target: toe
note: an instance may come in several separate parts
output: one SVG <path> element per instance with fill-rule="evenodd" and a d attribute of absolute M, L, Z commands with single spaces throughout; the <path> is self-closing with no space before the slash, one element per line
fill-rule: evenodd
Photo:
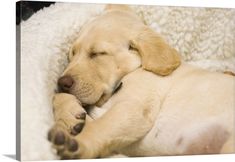
<path fill-rule="evenodd" d="M 57 132 L 55 136 L 54 143 L 56 145 L 63 145 L 65 142 L 65 136 L 63 132 L 62 131 L 58 131 L 60 132 Z"/>
<path fill-rule="evenodd" d="M 78 144 L 76 140 L 74 139 L 70 139 L 69 141 L 68 139 L 67 145 L 68 151 L 73 152 L 77 151 L 78 149 Z"/>
<path fill-rule="evenodd" d="M 79 123 L 75 125 L 71 131 L 72 136 L 73 135 L 76 135 L 81 132 L 83 128 L 85 123 L 83 122 L 81 123 Z"/>

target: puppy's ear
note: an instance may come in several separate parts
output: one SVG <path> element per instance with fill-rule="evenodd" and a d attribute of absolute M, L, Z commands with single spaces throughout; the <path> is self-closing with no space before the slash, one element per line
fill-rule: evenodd
<path fill-rule="evenodd" d="M 171 74 L 180 64 L 180 57 L 176 50 L 168 45 L 160 36 L 151 29 L 146 26 L 144 26 L 136 35 L 134 39 L 131 40 L 131 42 L 130 46 L 138 51 L 141 56 L 143 69 L 153 72 L 156 74 L 164 76 L 167 75 Z"/>
<path fill-rule="evenodd" d="M 106 4 L 105 11 L 117 10 L 126 11 L 132 11 L 132 10 L 129 6 L 121 4 L 108 4 L 107 6 Z"/>

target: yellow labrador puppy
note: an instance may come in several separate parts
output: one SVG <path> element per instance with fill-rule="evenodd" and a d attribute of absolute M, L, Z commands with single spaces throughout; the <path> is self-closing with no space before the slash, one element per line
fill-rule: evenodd
<path fill-rule="evenodd" d="M 85 26 L 81 31 L 78 38 L 71 49 L 69 56 L 70 63 L 59 80 L 58 84 L 62 93 L 56 94 L 53 101 L 56 125 L 49 132 L 48 137 L 63 159 L 105 157 L 119 153 L 129 156 L 146 156 L 169 155 L 196 154 L 223 153 L 234 153 L 234 134 L 235 80 L 234 76 L 200 69 L 181 62 L 177 51 L 172 48 L 156 33 L 145 25 L 141 21 L 127 6 L 117 5 L 107 5 L 104 13 Z M 83 108 L 91 107 L 87 114 Z"/>

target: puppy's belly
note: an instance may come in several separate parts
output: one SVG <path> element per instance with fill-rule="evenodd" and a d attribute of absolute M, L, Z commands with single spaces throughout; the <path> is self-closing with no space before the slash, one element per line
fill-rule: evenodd
<path fill-rule="evenodd" d="M 153 127 L 149 133 L 141 140 L 133 144 L 122 151 L 122 153 L 128 156 L 149 156 L 172 155 L 183 155 L 220 153 L 220 151 L 223 145 L 231 135 L 230 129 L 224 125 L 225 118 L 221 116 L 214 118 L 199 118 L 192 121 L 187 120 L 184 116 L 175 116 L 172 114 L 160 114 Z M 185 114 L 186 115 L 190 114 Z"/>

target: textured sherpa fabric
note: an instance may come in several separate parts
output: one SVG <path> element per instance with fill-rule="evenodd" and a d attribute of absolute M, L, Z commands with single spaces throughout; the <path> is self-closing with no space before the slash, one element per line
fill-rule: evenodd
<path fill-rule="evenodd" d="M 182 59 L 186 61 L 204 68 L 208 68 L 214 71 L 232 70 L 233 72 L 235 69 L 235 9 L 196 8 L 184 7 L 168 7 L 146 6 L 135 6 L 134 8 L 140 16 L 144 19 L 146 23 L 156 31 L 162 35 L 168 42 L 171 45 L 181 53 Z"/>
<path fill-rule="evenodd" d="M 38 160 L 57 159 L 51 148 L 50 144 L 47 140 L 47 132 L 53 124 L 52 104 L 51 103 L 54 92 L 56 88 L 56 81 L 61 74 L 67 62 L 67 54 L 72 42 L 74 41 L 82 25 L 99 14 L 100 14 L 103 9 L 103 5 L 84 5 L 74 4 L 58 3 L 38 12 L 25 22 L 21 23 L 21 156 L 22 160 Z"/>
<path fill-rule="evenodd" d="M 67 63 L 67 54 L 72 42 L 75 40 L 82 25 L 93 19 L 103 11 L 105 5 L 89 4 L 65 3 L 57 3 L 48 8 L 41 10 L 35 14 L 28 20 L 21 24 L 21 154 L 22 160 L 39 160 L 58 159 L 47 139 L 47 132 L 53 124 L 53 117 L 51 101 L 56 87 L 56 81 L 61 74 Z M 190 8 L 176 7 L 139 6 L 132 6 L 139 16 L 151 27 L 158 32 L 174 47 L 178 50 L 181 55 L 183 60 L 207 69 L 219 71 L 229 70 L 235 72 L 235 10 L 229 9 Z"/>

